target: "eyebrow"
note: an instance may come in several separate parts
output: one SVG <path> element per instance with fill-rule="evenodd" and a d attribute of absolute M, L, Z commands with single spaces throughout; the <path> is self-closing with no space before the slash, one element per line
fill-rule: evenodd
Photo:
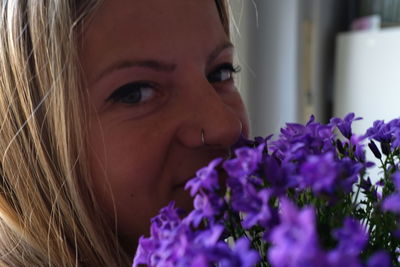
<path fill-rule="evenodd" d="M 103 78 L 106 75 L 121 69 L 135 67 L 139 67 L 151 69 L 158 72 L 162 72 L 169 73 L 174 72 L 176 68 L 176 64 L 169 63 L 157 60 L 149 59 L 144 59 L 142 60 L 128 60 L 120 61 L 111 65 L 104 70 L 100 72 L 100 74 L 96 77 L 94 81 L 96 82 Z M 215 60 L 222 51 L 228 48 L 232 48 L 235 46 L 230 42 L 224 42 L 216 47 L 208 56 L 206 62 L 208 66 L 213 60 Z"/>

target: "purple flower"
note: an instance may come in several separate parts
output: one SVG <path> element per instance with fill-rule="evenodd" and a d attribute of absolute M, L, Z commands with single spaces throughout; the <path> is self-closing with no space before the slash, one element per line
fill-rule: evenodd
<path fill-rule="evenodd" d="M 355 114 L 353 113 L 348 113 L 344 118 L 344 119 L 337 118 L 333 118 L 330 120 L 330 124 L 335 125 L 336 125 L 339 130 L 342 134 L 342 135 L 348 139 L 350 139 L 352 135 L 352 131 L 351 126 L 353 122 L 354 121 L 363 119 L 359 117 L 355 118 Z"/>
<path fill-rule="evenodd" d="M 270 208 L 268 202 L 270 198 L 271 194 L 270 190 L 264 189 L 258 192 L 256 190 L 251 184 L 245 184 L 240 194 L 232 194 L 232 208 L 236 211 L 245 213 L 244 219 L 242 223 L 245 229 L 248 229 L 257 224 L 266 228 L 272 216 L 272 213 Z"/>
<path fill-rule="evenodd" d="M 400 191 L 400 171 L 396 171 L 398 172 L 395 172 L 392 176 L 393 181 L 396 189 L 399 193 Z"/>
<path fill-rule="evenodd" d="M 356 162 L 347 157 L 337 161 L 338 179 L 338 188 L 346 193 L 351 192 L 353 185 L 357 182 L 358 178 L 358 176 L 363 169 L 364 169 L 364 165 L 358 162 Z"/>
<path fill-rule="evenodd" d="M 151 253 L 156 249 L 156 244 L 153 240 L 148 238 L 144 238 L 142 235 L 139 239 L 139 243 L 133 262 L 133 267 L 137 266 L 140 264 L 149 264 L 149 261 Z"/>
<path fill-rule="evenodd" d="M 368 241 L 368 234 L 363 226 L 359 222 L 354 219 L 350 218 L 346 218 L 343 227 L 334 231 L 333 230 L 333 235 L 338 241 L 338 247 L 328 253 L 328 261 L 331 266 L 347 266 L 356 267 L 361 266 L 359 255 L 367 243 Z"/>
<path fill-rule="evenodd" d="M 257 147 L 261 144 L 266 144 L 268 140 L 273 136 L 271 135 L 270 135 L 265 138 L 259 137 L 255 137 L 255 139 L 253 140 L 248 139 L 243 136 L 243 132 L 237 141 L 232 147 L 233 152 L 239 148 L 246 147 L 253 148 Z"/>
<path fill-rule="evenodd" d="M 389 125 L 387 124 L 382 120 L 378 120 L 374 121 L 373 126 L 368 129 L 366 133 L 366 135 L 370 138 L 374 139 L 379 142 L 383 142 L 390 143 L 392 138 L 392 131 Z"/>
<path fill-rule="evenodd" d="M 290 174 L 295 172 L 295 168 L 293 163 L 280 164 L 277 158 L 273 155 L 271 156 L 267 155 L 264 159 L 262 163 L 262 167 L 260 169 L 260 176 L 265 177 L 265 181 L 269 184 L 274 195 L 280 195 L 284 193 L 287 188 L 297 186 L 298 182 L 296 179 L 291 179 Z"/>
<path fill-rule="evenodd" d="M 160 214 L 152 219 L 151 237 L 147 238 L 141 237 L 133 265 L 144 264 L 151 266 L 209 266 L 213 263 L 218 262 L 226 258 L 230 258 L 233 252 L 226 243 L 219 239 L 225 227 L 216 224 L 206 229 L 194 231 L 185 220 L 175 219 L 179 217 L 176 209 L 171 205 L 161 210 Z"/>
<path fill-rule="evenodd" d="M 277 267 L 312 266 L 323 266 L 324 258 L 323 254 L 319 247 L 318 242 L 315 221 L 315 211 L 311 208 L 306 208 L 302 210 L 298 210 L 293 203 L 284 198 L 281 201 L 281 223 L 272 230 L 270 237 L 272 245 L 268 252 L 268 257 L 272 265 Z"/>
<path fill-rule="evenodd" d="M 333 127 L 332 125 L 322 125 L 319 123 L 314 122 L 314 118 L 313 115 L 305 126 L 304 125 L 292 123 L 286 124 L 286 128 L 281 129 L 281 133 L 278 139 L 271 143 L 270 149 L 272 153 L 284 163 L 293 162 L 303 162 L 309 155 L 326 153 L 329 151 L 335 151 Z"/>
<path fill-rule="evenodd" d="M 389 211 L 395 213 L 400 214 L 400 171 L 396 171 L 392 176 L 393 182 L 395 186 L 396 192 L 388 196 L 383 200 L 382 205 L 382 210 L 387 211 Z"/>
<path fill-rule="evenodd" d="M 249 267 L 255 266 L 259 261 L 260 257 L 258 253 L 251 249 L 250 248 L 250 243 L 248 239 L 244 237 L 243 237 L 239 239 L 238 239 L 233 250 L 233 255 L 234 255 L 233 259 L 235 259 L 238 264 L 235 265 L 231 264 L 226 265 L 226 267 L 234 266 Z"/>
<path fill-rule="evenodd" d="M 398 128 L 393 131 L 393 135 L 392 148 L 395 149 L 399 147 L 400 147 L 400 128 Z"/>
<path fill-rule="evenodd" d="M 202 244 L 208 247 L 211 246 L 213 246 L 219 241 L 220 237 L 224 230 L 224 227 L 220 225 L 213 225 L 210 229 L 200 232 L 200 234 L 196 236 L 197 237 L 193 240 L 197 243 Z"/>
<path fill-rule="evenodd" d="M 392 129 L 397 130 L 395 129 L 400 129 L 400 118 L 396 118 L 398 119 L 394 119 L 392 120 L 388 123 Z"/>
<path fill-rule="evenodd" d="M 400 119 L 393 119 L 388 123 L 390 127 L 392 130 L 392 148 L 394 149 L 400 146 Z"/>
<path fill-rule="evenodd" d="M 202 248 L 196 253 L 197 262 L 196 264 L 192 263 L 190 266 L 211 266 L 218 262 L 218 266 L 224 267 L 237 266 L 241 266 L 250 267 L 256 265 L 260 258 L 257 252 L 249 248 L 251 247 L 248 239 L 244 237 L 236 240 L 234 248 L 231 250 L 226 243 L 219 241 L 219 239 L 223 231 L 223 226 L 218 225 L 211 228 L 213 229 L 201 232 L 194 241 L 194 244 L 202 244 Z M 203 265 L 197 265 L 199 260 L 200 258 Z M 189 266 L 188 264 L 180 266 Z"/>
<path fill-rule="evenodd" d="M 186 222 L 191 223 L 196 227 L 198 226 L 203 218 L 206 218 L 213 222 L 215 216 L 223 212 L 225 205 L 224 199 L 215 194 L 211 193 L 208 194 L 196 194 L 194 201 L 194 209 L 185 219 Z"/>
<path fill-rule="evenodd" d="M 310 187 L 312 188 L 314 192 L 319 193 L 323 191 L 326 192 L 332 192 L 337 174 L 336 170 L 337 166 L 334 158 L 333 153 L 330 152 L 323 155 L 314 156 L 314 155 L 308 157 L 305 163 L 301 165 L 300 172 L 300 177 L 301 181 L 300 184 L 303 188 Z"/>
<path fill-rule="evenodd" d="M 258 254 L 250 249 L 248 241 L 242 240 L 238 240 L 234 249 L 230 249 L 227 243 L 220 239 L 224 231 L 224 226 L 217 224 L 211 224 L 208 228 L 194 229 L 187 223 L 188 219 L 180 220 L 178 210 L 174 208 L 173 202 L 170 205 L 162 209 L 159 215 L 152 219 L 151 237 L 147 238 L 141 237 L 139 241 L 139 245 L 134 259 L 133 266 L 137 266 L 143 264 L 150 266 L 175 266 L 182 267 L 187 266 L 200 267 L 212 266 L 217 263 L 223 266 L 251 266 L 257 263 L 259 258 Z"/>
<path fill-rule="evenodd" d="M 383 188 L 385 184 L 384 179 L 379 179 L 381 180 L 376 181 L 375 185 L 379 187 Z"/>
<path fill-rule="evenodd" d="M 175 208 L 175 202 L 171 201 L 168 206 L 165 207 L 161 209 L 158 215 L 151 220 L 151 235 L 157 238 L 164 238 L 170 235 L 172 231 L 178 227 L 181 222 L 180 214 L 178 209 Z"/>
<path fill-rule="evenodd" d="M 232 251 L 225 242 L 221 241 L 215 245 L 211 247 L 207 247 L 199 249 L 190 257 L 186 257 L 180 260 L 179 261 L 179 266 L 183 267 L 188 266 L 194 267 L 201 266 L 207 267 L 211 266 L 215 266 L 217 264 L 222 265 L 223 262 L 228 261 L 232 259 Z M 199 258 L 200 256 L 202 259 L 203 265 L 197 265 L 200 263 L 197 261 L 193 261 L 193 258 Z"/>
<path fill-rule="evenodd" d="M 388 267 L 392 266 L 391 264 L 391 260 L 390 256 L 388 252 L 382 250 L 375 253 L 370 257 L 367 263 L 367 267 Z"/>
<path fill-rule="evenodd" d="M 349 217 L 345 219 L 344 224 L 340 229 L 333 231 L 333 236 L 338 240 L 339 244 L 337 249 L 346 253 L 347 254 L 358 255 L 367 243 L 368 241 L 368 234 L 365 228 L 361 225 L 359 221 Z"/>
<path fill-rule="evenodd" d="M 240 178 L 244 178 L 250 175 L 255 171 L 256 171 L 262 158 L 262 153 L 266 144 L 262 144 L 256 148 L 249 148 L 245 147 L 237 149 L 235 152 L 236 158 L 228 160 L 223 163 L 224 168 L 231 177 Z"/>
<path fill-rule="evenodd" d="M 219 263 L 223 261 L 227 258 L 231 258 L 232 251 L 226 243 L 220 240 L 224 229 L 223 225 L 219 225 L 215 224 L 217 225 L 213 225 L 208 229 L 202 230 L 198 230 L 194 233 L 195 237 L 190 240 L 184 255 L 183 254 L 180 258 L 176 258 L 175 262 L 173 266 L 179 266 L 183 267 L 188 266 L 194 266 L 192 267 L 202 266 L 206 267 L 214 265 L 214 263 Z"/>
<path fill-rule="evenodd" d="M 382 209 L 385 211 L 390 211 L 395 213 L 400 214 L 400 194 L 396 193 L 395 193 L 391 195 L 390 195 L 384 199 L 382 206 Z"/>
<path fill-rule="evenodd" d="M 340 250 L 334 250 L 330 252 L 329 252 L 327 256 L 328 266 L 336 267 L 336 266 L 357 267 L 362 267 L 358 255 L 346 253 L 346 251 Z"/>
<path fill-rule="evenodd" d="M 180 238 L 181 241 L 185 240 L 185 233 L 187 233 L 187 227 L 181 224 L 181 220 L 179 216 L 179 211 L 174 206 L 174 202 L 171 202 L 168 206 L 163 208 L 157 216 L 152 219 L 151 228 L 151 237 L 147 238 L 142 237 L 139 239 L 139 243 L 136 254 L 134 259 L 133 266 L 136 266 L 140 264 L 144 264 L 152 266 L 156 266 L 159 264 L 165 264 L 176 251 L 170 249 L 163 252 L 161 250 L 170 245 L 171 241 L 176 239 L 176 236 L 180 235 L 184 238 Z M 184 246 L 180 246 L 178 252 L 186 249 Z"/>
<path fill-rule="evenodd" d="M 214 169 L 221 163 L 222 159 L 223 158 L 216 158 L 209 163 L 208 166 L 203 168 L 196 172 L 196 177 L 188 181 L 185 186 L 185 190 L 189 189 L 190 187 L 190 192 L 191 196 L 193 196 L 202 188 L 209 190 L 213 190 L 219 187 L 218 180 L 218 172 Z"/>
<path fill-rule="evenodd" d="M 382 154 L 391 155 L 385 161 L 387 167 L 385 174 L 394 173 L 386 187 L 395 185 L 395 192 L 383 200 L 379 193 L 385 191 L 372 184 L 364 172 L 372 164 L 366 161 L 363 141 L 365 137 L 352 134 L 351 124 L 357 119 L 351 112 L 344 119 L 334 118 L 326 125 L 315 122 L 313 115 L 306 125 L 288 123 L 274 142 L 268 142 L 269 138 L 257 138 L 253 141 L 242 138 L 235 145 L 235 157 L 222 163 L 222 158 L 213 160 L 208 166 L 199 170 L 194 178 L 184 186 L 194 198 L 194 210 L 184 218 L 173 203 L 162 209 L 159 214 L 151 220 L 150 237 L 140 237 L 133 265 L 193 267 L 220 266 L 254 266 L 261 260 L 273 266 L 282 267 L 325 266 L 329 267 L 340 266 L 361 267 L 390 266 L 391 260 L 387 252 L 379 251 L 367 259 L 371 249 L 379 248 L 372 242 L 366 251 L 369 234 L 359 220 L 348 217 L 343 221 L 343 226 L 329 233 L 325 230 L 336 226 L 342 212 L 347 215 L 353 214 L 361 219 L 370 213 L 369 206 L 380 216 L 396 216 L 400 214 L 400 175 L 398 159 L 400 147 L 400 118 L 386 123 L 378 121 L 366 132 L 371 141 L 369 146 L 377 158 L 382 158 Z M 357 206 L 351 201 L 358 180 L 361 193 L 367 196 Z M 219 176 L 221 165 L 229 176 L 226 180 L 226 188 L 221 188 Z M 347 139 L 339 141 L 333 131 L 337 128 Z M 399 227 L 390 227 L 391 233 L 397 238 L 400 234 Z M 316 207 L 306 207 L 307 203 L 316 203 L 320 217 L 316 219 Z M 381 229 L 375 224 L 376 219 L 371 219 L 371 229 Z M 235 242 L 228 244 L 225 240 L 234 235 Z M 318 238 L 317 223 L 319 232 L 330 236 Z M 372 139 L 379 141 L 381 146 L 380 150 Z M 252 247 L 266 251 L 255 252 Z M 319 241 L 329 250 L 325 250 L 320 246 Z M 338 243 L 332 242 L 330 234 Z M 388 214 L 380 210 L 397 213 Z M 381 203 L 381 210 L 375 209 Z M 376 240 L 371 232 L 371 240 Z"/>
<path fill-rule="evenodd" d="M 356 159 L 361 162 L 365 162 L 366 160 L 365 152 L 364 148 L 364 144 L 362 143 L 365 138 L 365 136 L 361 136 L 354 134 L 353 134 L 350 139 L 350 143 L 353 147 L 354 153 Z"/>

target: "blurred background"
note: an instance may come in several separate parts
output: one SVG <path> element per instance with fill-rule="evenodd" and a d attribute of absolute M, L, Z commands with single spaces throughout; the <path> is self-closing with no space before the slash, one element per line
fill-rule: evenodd
<path fill-rule="evenodd" d="M 237 83 L 248 108 L 252 126 L 251 136 L 265 136 L 271 133 L 277 135 L 286 122 L 296 122 L 305 123 L 312 113 L 319 122 L 328 122 L 330 117 L 337 116 L 342 117 L 349 112 L 354 112 L 365 119 L 354 124 L 355 132 L 362 134 L 376 119 L 389 120 L 400 116 L 400 23 L 400 0 L 230 0 L 231 10 L 234 20 L 232 24 L 233 39 L 237 48 L 237 60 L 242 68 Z"/>

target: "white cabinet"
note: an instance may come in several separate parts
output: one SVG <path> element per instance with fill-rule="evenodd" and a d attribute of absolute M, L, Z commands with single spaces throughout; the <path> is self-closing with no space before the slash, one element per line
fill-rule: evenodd
<path fill-rule="evenodd" d="M 370 126 L 374 120 L 381 119 L 389 120 L 395 118 L 400 117 L 400 28 L 387 28 L 377 31 L 372 31 L 345 33 L 339 35 L 337 39 L 336 52 L 335 82 L 334 99 L 334 115 L 341 117 L 349 112 L 354 112 L 359 116 L 363 117 L 365 120 L 355 123 L 355 132 L 363 132 Z"/>

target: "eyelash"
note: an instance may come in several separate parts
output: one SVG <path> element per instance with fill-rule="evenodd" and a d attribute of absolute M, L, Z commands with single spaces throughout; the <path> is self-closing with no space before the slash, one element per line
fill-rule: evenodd
<path fill-rule="evenodd" d="M 143 94 L 141 91 L 146 88 L 152 90 L 151 94 L 156 94 L 156 84 L 146 81 L 139 81 L 126 84 L 120 87 L 113 92 L 106 100 L 106 102 L 111 101 L 115 103 L 123 103 L 133 105 L 140 104 L 138 103 L 143 102 Z M 235 66 L 230 63 L 223 63 L 217 67 L 214 71 L 209 74 L 207 78 L 210 83 L 219 83 L 228 82 L 233 80 L 233 75 L 240 72 L 241 68 L 239 65 Z M 223 70 L 229 71 L 230 77 L 222 81 L 218 80 L 217 75 L 220 75 Z M 133 99 L 135 103 L 133 103 L 126 97 L 132 97 L 136 97 Z M 151 91 L 145 90 L 147 94 L 145 97 L 150 98 L 148 94 Z M 137 94 L 132 96 L 132 93 Z"/>
<path fill-rule="evenodd" d="M 141 88 L 142 90 L 145 88 L 150 89 L 154 92 L 156 86 L 154 83 L 145 81 L 137 81 L 139 82 L 134 82 L 126 84 L 120 87 L 113 92 L 106 100 L 106 102 L 109 101 L 115 102 L 115 103 L 119 102 L 129 104 L 133 104 L 126 100 L 127 97 L 132 96 L 132 93 L 139 93 L 141 94 L 135 96 L 139 96 L 140 100 L 141 100 L 143 96 L 142 97 Z"/>
<path fill-rule="evenodd" d="M 241 71 L 241 67 L 239 65 L 235 66 L 233 64 L 229 63 L 224 63 L 219 66 L 209 75 L 208 79 L 210 83 L 215 83 L 228 81 L 232 80 L 233 73 L 234 74 L 236 74 L 240 72 Z M 232 76 L 229 79 L 221 81 L 214 81 L 209 77 L 213 74 L 216 73 L 222 70 L 227 70 L 231 73 L 228 73 Z"/>

